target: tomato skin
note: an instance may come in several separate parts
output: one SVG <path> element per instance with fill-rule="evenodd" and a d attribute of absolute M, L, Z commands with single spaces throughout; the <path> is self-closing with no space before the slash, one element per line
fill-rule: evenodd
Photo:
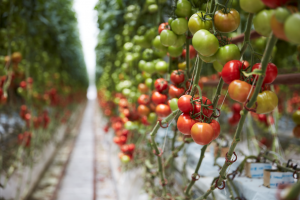
<path fill-rule="evenodd" d="M 169 90 L 169 92 L 168 93 L 171 98 L 178 98 L 182 96 L 184 94 L 185 90 L 184 88 L 179 88 L 173 85 L 170 85 Z"/>
<path fill-rule="evenodd" d="M 153 103 L 158 104 L 162 104 L 166 102 L 167 100 L 167 96 L 156 91 L 152 94 L 152 95 L 151 99 Z"/>
<path fill-rule="evenodd" d="M 272 63 L 268 63 L 266 71 L 266 74 L 264 79 L 263 84 L 271 83 L 276 79 L 278 72 L 276 65 Z M 252 71 L 254 71 L 254 69 L 261 69 L 261 63 L 256 63 L 254 66 L 253 64 Z M 255 77 L 256 77 L 256 75 L 252 75 Z"/>
<path fill-rule="evenodd" d="M 266 90 L 258 94 L 256 101 L 257 103 L 256 113 L 259 114 L 264 114 L 268 113 L 272 111 L 277 107 L 278 103 L 278 98 L 276 94 L 274 92 Z M 255 107 L 255 106 L 256 105 L 252 106 Z"/>
<path fill-rule="evenodd" d="M 185 135 L 191 135 L 191 130 L 192 126 L 197 122 L 195 120 L 191 118 L 189 114 L 186 114 L 182 113 L 179 117 L 177 123 L 177 127 L 180 132 Z"/>
<path fill-rule="evenodd" d="M 213 128 L 214 132 L 214 135 L 213 140 L 215 140 L 220 134 L 220 125 L 218 121 L 214 120 L 213 119 L 209 125 Z"/>
<path fill-rule="evenodd" d="M 178 100 L 178 106 L 179 110 L 183 112 L 184 113 L 191 113 L 189 112 L 193 111 L 193 105 L 191 103 L 192 96 L 190 95 L 185 95 L 181 96 Z"/>
<path fill-rule="evenodd" d="M 175 14 L 179 17 L 190 17 L 191 13 L 192 6 L 190 2 L 187 0 L 178 0 L 177 2 L 177 6 L 175 12 Z"/>
<path fill-rule="evenodd" d="M 164 78 L 160 78 L 156 80 L 154 84 L 155 89 L 159 92 L 164 92 L 168 87 L 168 83 Z"/>
<path fill-rule="evenodd" d="M 191 135 L 193 139 L 195 142 L 196 143 L 200 145 L 206 145 L 210 143 L 213 140 L 214 136 L 214 130 L 210 124 L 198 122 L 193 125 L 191 129 Z"/>
<path fill-rule="evenodd" d="M 199 52 L 201 55 L 206 56 L 211 56 L 215 54 L 218 51 L 219 47 L 219 42 L 217 38 L 207 30 L 201 29 L 195 33 L 192 39 L 192 43 L 195 50 Z"/>
<path fill-rule="evenodd" d="M 168 26 L 168 22 L 164 22 L 166 23 L 161 23 L 158 28 L 158 34 L 161 34 L 162 31 L 167 29 L 168 30 L 171 28 Z"/>
<path fill-rule="evenodd" d="M 184 82 L 185 78 L 185 75 L 183 70 L 175 70 L 171 73 L 170 80 L 175 84 L 179 84 L 183 82 Z"/>
<path fill-rule="evenodd" d="M 228 91 L 229 96 L 234 100 L 240 102 L 240 103 L 244 103 L 247 99 L 247 98 L 252 86 L 246 82 L 239 80 L 234 80 L 229 84 Z M 249 97 L 250 99 L 253 94 L 254 89 L 252 89 L 252 91 Z"/>
<path fill-rule="evenodd" d="M 285 4 L 289 1 L 291 0 L 261 0 L 265 5 L 271 8 L 276 8 L 281 6 Z"/>
<path fill-rule="evenodd" d="M 170 107 L 172 111 L 174 111 L 178 109 L 178 98 L 172 98 L 172 99 L 168 101 Z"/>
<path fill-rule="evenodd" d="M 190 31 L 193 35 L 198 31 L 201 29 L 205 29 L 208 30 L 212 28 L 212 22 L 211 20 L 203 21 L 199 16 L 205 15 L 205 12 L 198 12 L 194 14 L 190 17 L 190 18 L 188 22 L 188 27 Z M 211 19 L 211 17 L 210 16 L 206 16 L 207 19 Z"/>
<path fill-rule="evenodd" d="M 217 60 L 220 64 L 224 66 L 226 63 L 232 60 L 239 60 L 240 58 L 240 51 L 236 44 L 229 44 L 222 47 L 220 47 L 216 54 Z"/>
<path fill-rule="evenodd" d="M 232 60 L 228 62 L 227 62 L 224 66 L 221 73 L 222 79 L 223 79 L 225 83 L 229 84 L 234 80 L 239 80 L 240 78 L 240 70 L 245 68 L 245 67 L 241 61 L 237 60 Z"/>
<path fill-rule="evenodd" d="M 271 18 L 273 14 L 273 10 L 262 10 L 254 17 L 253 22 L 255 30 L 260 34 L 264 36 L 268 37 L 272 30 L 271 28 L 270 21 L 271 23 Z"/>
<path fill-rule="evenodd" d="M 169 106 L 165 104 L 160 104 L 156 106 L 156 110 L 155 111 L 158 116 L 164 118 L 162 117 L 167 117 L 172 112 Z"/>
<path fill-rule="evenodd" d="M 188 23 L 186 19 L 184 18 L 178 18 L 174 20 L 173 19 L 171 26 L 172 30 L 175 34 L 180 35 L 184 34 L 188 29 Z"/>
<path fill-rule="evenodd" d="M 262 2 L 261 0 L 250 0 L 252 1 L 246 0 L 240 0 L 240 7 L 245 11 L 249 13 L 256 13 L 263 9 L 265 6 Z"/>
<path fill-rule="evenodd" d="M 216 12 L 214 16 L 214 21 L 216 29 L 217 29 L 221 32 L 227 33 L 235 31 L 239 26 L 240 22 L 240 16 L 238 11 L 232 8 L 231 8 L 229 12 L 228 13 L 224 13 L 223 9 L 216 11 Z"/>
<path fill-rule="evenodd" d="M 293 133 L 294 137 L 299 138 L 300 138 L 300 125 L 298 125 L 293 129 Z"/>
<path fill-rule="evenodd" d="M 292 116 L 293 121 L 298 125 L 300 125 L 300 110 L 298 110 L 294 112 Z"/>
<path fill-rule="evenodd" d="M 150 103 L 150 99 L 149 95 L 143 94 L 138 98 L 138 103 L 141 105 L 148 105 Z"/>
<path fill-rule="evenodd" d="M 177 40 L 177 36 L 173 31 L 169 30 L 166 30 L 166 29 L 162 31 L 160 35 L 160 40 L 162 45 L 167 47 L 170 46 L 175 45 Z"/>
<path fill-rule="evenodd" d="M 284 31 L 286 35 L 286 36 L 291 43 L 300 44 L 300 34 L 299 36 L 300 29 L 300 25 L 299 27 L 300 21 L 300 13 L 296 13 L 292 15 L 285 21 L 284 26 Z"/>

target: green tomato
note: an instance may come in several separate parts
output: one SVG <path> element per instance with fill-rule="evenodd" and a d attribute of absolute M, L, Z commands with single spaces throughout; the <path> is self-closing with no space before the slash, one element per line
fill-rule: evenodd
<path fill-rule="evenodd" d="M 259 114 L 265 114 L 271 112 L 277 107 L 278 103 L 278 98 L 276 94 L 272 91 L 270 91 L 266 90 L 258 94 L 256 101 L 257 103 L 256 113 Z"/>
<path fill-rule="evenodd" d="M 163 45 L 162 44 L 160 40 L 160 35 L 158 35 L 153 39 L 152 44 L 155 48 L 163 51 L 167 51 L 167 47 L 166 47 Z"/>
<path fill-rule="evenodd" d="M 152 78 L 147 78 L 145 81 L 145 83 L 149 89 L 150 88 L 152 87 L 153 79 Z"/>
<path fill-rule="evenodd" d="M 191 32 L 193 35 L 198 31 L 201 29 L 203 29 L 208 30 L 212 28 L 212 21 L 203 21 L 201 18 L 202 14 L 204 17 L 205 13 L 206 12 L 198 12 L 194 14 L 190 17 L 190 18 L 188 22 L 188 27 Z M 206 16 L 207 19 L 211 19 L 211 17 L 210 16 Z"/>
<path fill-rule="evenodd" d="M 129 65 L 127 63 L 123 63 L 121 66 L 121 67 L 123 71 L 127 71 L 129 69 Z"/>
<path fill-rule="evenodd" d="M 126 42 L 123 47 L 124 50 L 127 51 L 131 51 L 134 45 L 132 45 L 134 44 L 130 42 Z"/>
<path fill-rule="evenodd" d="M 142 71 L 144 71 L 144 67 L 146 63 L 146 61 L 144 60 L 140 60 L 138 64 L 139 69 Z"/>
<path fill-rule="evenodd" d="M 134 125 L 132 121 L 127 121 L 124 125 L 125 128 L 129 130 L 131 130 Z"/>
<path fill-rule="evenodd" d="M 136 81 L 139 83 L 141 83 L 143 80 L 143 78 L 141 74 L 137 74 L 135 77 Z"/>
<path fill-rule="evenodd" d="M 293 121 L 298 125 L 300 125 L 300 110 L 298 110 L 294 112 L 292 116 Z"/>
<path fill-rule="evenodd" d="M 160 40 L 162 45 L 167 46 L 165 47 L 171 46 L 175 44 L 176 44 L 177 39 L 177 35 L 172 31 L 170 30 L 166 30 L 166 29 L 162 31 L 160 35 Z"/>
<path fill-rule="evenodd" d="M 264 3 L 260 0 L 250 0 L 252 1 L 246 0 L 240 0 L 240 7 L 246 12 L 252 13 L 256 13 L 260 11 L 265 8 L 265 7 Z"/>
<path fill-rule="evenodd" d="M 144 48 L 147 48 L 151 46 L 151 45 L 145 36 L 141 36 L 135 35 L 133 39 L 133 40 L 135 43 L 136 44 Z"/>
<path fill-rule="evenodd" d="M 126 164 L 127 163 L 130 161 L 130 157 L 127 155 L 123 155 L 121 158 L 122 163 Z"/>
<path fill-rule="evenodd" d="M 214 61 L 213 64 L 214 69 L 218 72 L 222 72 L 223 66 L 224 65 L 221 65 L 218 61 Z"/>
<path fill-rule="evenodd" d="M 273 10 L 263 10 L 260 12 L 254 17 L 253 22 L 255 30 L 260 34 L 267 37 L 268 36 L 269 36 L 272 30 L 271 25 L 271 18 L 273 14 Z"/>
<path fill-rule="evenodd" d="M 177 2 L 177 6 L 175 12 L 175 14 L 179 17 L 190 17 L 191 13 L 191 9 L 192 9 L 191 3 L 187 0 L 178 0 Z"/>
<path fill-rule="evenodd" d="M 275 11 L 275 17 L 278 22 L 283 23 L 285 22 L 287 18 L 291 15 L 290 11 L 287 8 L 283 7 L 278 7 Z"/>
<path fill-rule="evenodd" d="M 168 19 L 168 24 L 171 25 L 171 23 L 172 23 L 174 19 L 171 17 Z"/>
<path fill-rule="evenodd" d="M 172 111 L 174 111 L 178 109 L 178 98 L 172 98 L 170 101 L 170 107 Z"/>
<path fill-rule="evenodd" d="M 195 33 L 192 39 L 192 43 L 195 50 L 199 52 L 201 55 L 206 56 L 211 56 L 215 54 L 218 50 L 219 46 L 219 42 L 217 38 L 207 30 L 201 29 Z"/>
<path fill-rule="evenodd" d="M 141 36 L 144 35 L 147 29 L 145 25 L 144 27 L 143 25 L 139 27 L 137 31 L 137 34 Z"/>
<path fill-rule="evenodd" d="M 147 31 L 145 35 L 145 36 L 149 42 L 150 41 L 152 40 L 156 37 L 157 33 L 157 29 L 158 28 L 154 27 L 148 30 Z"/>
<path fill-rule="evenodd" d="M 288 18 L 285 22 L 284 27 L 284 31 L 287 37 L 291 43 L 300 44 L 300 13 L 296 13 L 288 17 Z"/>
<path fill-rule="evenodd" d="M 127 88 L 125 88 L 122 90 L 122 94 L 126 97 L 129 97 L 131 92 L 131 90 Z"/>
<path fill-rule="evenodd" d="M 207 63 L 211 63 L 215 62 L 217 58 L 216 59 L 216 54 L 213 55 L 208 57 L 204 56 L 203 57 L 200 53 L 199 56 L 201 59 L 203 61 Z"/>
<path fill-rule="evenodd" d="M 211 4 L 209 3 L 203 3 L 201 7 L 201 10 L 206 11 L 207 7 L 209 9 Z"/>
<path fill-rule="evenodd" d="M 143 78 L 146 79 L 151 77 L 151 74 L 148 73 L 144 71 L 142 74 Z"/>
<path fill-rule="evenodd" d="M 186 36 L 184 35 L 179 35 L 177 38 L 177 40 L 175 44 L 175 45 L 172 46 L 176 47 L 181 47 L 185 44 L 186 40 Z"/>
<path fill-rule="evenodd" d="M 149 13 L 153 13 L 157 12 L 158 8 L 157 4 L 152 4 L 148 6 L 148 9 Z"/>
<path fill-rule="evenodd" d="M 142 58 L 145 60 L 151 60 L 153 57 L 153 53 L 154 53 L 152 49 L 145 49 L 142 55 Z"/>
<path fill-rule="evenodd" d="M 160 50 L 155 50 L 154 53 L 155 56 L 160 58 L 164 58 L 162 57 L 166 56 L 167 52 L 167 50 L 162 50 L 164 51 Z"/>
<path fill-rule="evenodd" d="M 166 73 L 168 70 L 168 63 L 167 63 L 164 61 L 158 61 L 155 65 L 156 72 L 157 71 L 160 73 Z"/>
<path fill-rule="evenodd" d="M 233 60 L 239 60 L 240 58 L 240 51 L 236 44 L 229 44 L 219 48 L 218 52 L 216 54 L 217 61 L 222 65 L 224 66 L 228 61 Z"/>
<path fill-rule="evenodd" d="M 153 123 L 156 122 L 157 117 L 156 113 L 152 112 L 148 115 L 147 119 L 149 123 Z"/>
<path fill-rule="evenodd" d="M 182 49 L 183 51 L 182 47 L 178 47 L 170 46 L 168 48 L 168 52 L 171 57 L 177 57 L 181 55 L 182 53 Z"/>
<path fill-rule="evenodd" d="M 155 66 L 153 62 L 146 62 L 145 66 L 144 67 L 144 71 L 150 74 L 154 73 L 156 70 L 155 71 Z"/>
<path fill-rule="evenodd" d="M 171 24 L 171 26 L 172 30 L 175 34 L 180 35 L 184 34 L 188 29 L 188 23 L 186 19 L 184 18 L 178 18 L 174 20 L 173 20 Z"/>
<path fill-rule="evenodd" d="M 146 5 L 156 4 L 156 0 L 146 0 Z"/>

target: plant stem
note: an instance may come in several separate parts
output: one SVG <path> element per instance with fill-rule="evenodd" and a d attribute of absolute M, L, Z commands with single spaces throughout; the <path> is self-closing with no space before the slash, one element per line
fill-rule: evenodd
<path fill-rule="evenodd" d="M 182 148 L 184 147 L 185 143 L 184 141 L 180 146 L 175 149 L 177 150 L 172 151 L 172 153 L 167 159 L 164 164 L 164 167 L 167 167 L 170 161 L 173 160 L 173 159 Z"/>
<path fill-rule="evenodd" d="M 233 191 L 231 185 L 230 181 L 227 181 L 227 187 L 229 191 L 230 195 L 229 197 L 231 200 L 235 200 Z"/>
<path fill-rule="evenodd" d="M 251 12 L 248 16 L 248 17 L 246 25 L 246 29 L 244 35 L 244 41 L 243 46 L 241 50 L 241 57 L 244 54 L 247 48 L 249 43 L 250 43 L 250 32 L 252 24 L 253 16 L 254 16 Z"/>
<path fill-rule="evenodd" d="M 190 94 L 192 96 L 194 95 L 196 86 L 197 86 L 200 79 L 200 75 L 202 70 L 203 65 L 203 61 L 199 58 L 201 57 L 198 57 L 198 62 L 196 67 L 196 71 L 192 81 L 193 84 Z"/>
<path fill-rule="evenodd" d="M 201 154 L 196 167 L 195 170 L 194 174 L 192 174 L 192 177 L 195 178 L 196 178 L 196 177 L 198 174 L 199 169 L 203 160 L 205 151 L 206 151 L 208 145 L 204 145 L 201 149 Z M 185 195 L 187 196 L 191 195 L 189 194 L 192 187 L 196 181 L 195 179 L 192 179 L 187 188 L 185 192 Z"/>
<path fill-rule="evenodd" d="M 175 148 L 175 144 L 177 135 L 177 132 L 178 130 L 176 126 L 173 133 L 174 133 L 172 140 L 172 144 L 171 149 L 173 152 Z"/>
<path fill-rule="evenodd" d="M 274 47 L 277 41 L 277 38 L 271 32 L 271 35 L 268 41 L 261 64 L 262 75 L 260 76 L 259 77 L 253 94 L 248 104 L 247 105 L 248 108 L 251 108 L 254 104 L 259 93 L 263 82 L 266 71 L 267 65 L 271 57 L 273 47 Z M 242 129 L 244 123 L 248 112 L 248 110 L 244 109 L 241 112 L 241 117 L 234 137 L 233 141 L 227 154 L 227 159 L 231 159 L 232 156 L 234 151 L 237 144 L 240 140 L 240 136 Z M 226 171 L 227 169 L 230 165 L 225 161 L 221 170 L 219 174 L 220 174 L 219 179 L 217 185 L 220 186 L 225 179 L 226 181 L 226 175 L 225 177 Z M 204 195 L 197 199 L 198 200 L 202 200 L 207 198 L 207 197 L 216 187 L 212 186 Z"/>

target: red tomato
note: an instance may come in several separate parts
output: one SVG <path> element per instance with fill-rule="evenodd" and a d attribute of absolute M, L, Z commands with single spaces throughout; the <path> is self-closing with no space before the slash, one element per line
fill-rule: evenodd
<path fill-rule="evenodd" d="M 218 138 L 218 137 L 220 134 L 220 125 L 218 121 L 214 120 L 213 119 L 209 125 L 213 128 L 214 132 L 214 135 L 213 140 L 217 138 Z"/>
<path fill-rule="evenodd" d="M 268 63 L 266 71 L 266 75 L 264 79 L 263 84 L 272 83 L 275 79 L 277 76 L 278 71 L 276 65 L 272 63 Z M 253 64 L 252 71 L 255 69 L 260 69 L 261 67 L 261 63 L 256 63 L 254 66 Z M 256 75 L 252 75 L 255 77 L 256 77 Z"/>
<path fill-rule="evenodd" d="M 243 109 L 242 108 L 241 104 L 237 103 L 234 103 L 231 108 L 231 110 L 235 113 L 241 113 L 239 112 Z"/>
<path fill-rule="evenodd" d="M 192 126 L 197 122 L 195 120 L 191 118 L 189 114 L 184 114 L 184 113 L 180 115 L 177 122 L 177 127 L 179 131 L 185 135 L 189 135 L 191 134 L 191 130 Z"/>
<path fill-rule="evenodd" d="M 160 34 L 163 30 L 167 29 L 171 29 L 170 28 L 168 24 L 168 22 L 164 22 L 166 23 L 161 23 L 158 28 L 158 33 Z"/>
<path fill-rule="evenodd" d="M 178 106 L 179 110 L 183 112 L 184 113 L 191 113 L 189 112 L 193 111 L 193 105 L 191 103 L 192 96 L 190 95 L 185 95 L 181 96 L 178 100 Z"/>
<path fill-rule="evenodd" d="M 213 112 L 213 107 L 212 105 L 208 107 L 203 109 L 202 111 L 204 116 L 201 117 L 201 119 L 203 119 L 205 115 L 207 118 L 211 117 L 211 116 Z M 201 111 L 201 104 L 200 102 L 196 102 L 194 110 L 195 115 L 196 113 L 200 113 Z M 209 99 L 204 96 L 202 98 L 202 104 L 208 105 L 213 103 L 209 100 Z M 199 97 L 195 98 L 193 99 L 199 99 Z"/>
<path fill-rule="evenodd" d="M 235 125 L 239 122 L 240 118 L 241 117 L 239 113 L 234 113 L 234 114 L 230 119 L 229 117 L 228 121 L 230 125 Z"/>
<path fill-rule="evenodd" d="M 285 4 L 289 1 L 291 0 L 261 0 L 265 5 L 269 7 L 274 9 L 275 8 L 276 8 Z"/>
<path fill-rule="evenodd" d="M 135 149 L 135 144 L 128 144 L 128 151 L 133 152 Z"/>
<path fill-rule="evenodd" d="M 120 136 L 119 139 L 119 144 L 122 145 L 126 143 L 127 139 L 125 136 Z"/>
<path fill-rule="evenodd" d="M 169 106 L 165 104 L 160 104 L 156 106 L 156 114 L 160 117 L 167 117 L 172 112 Z"/>
<path fill-rule="evenodd" d="M 244 60 L 242 62 L 244 66 L 243 68 L 245 69 L 250 66 L 250 63 L 248 61 Z"/>
<path fill-rule="evenodd" d="M 154 93 L 153 91 L 152 97 L 151 99 L 153 103 L 158 104 L 162 104 L 166 102 L 167 100 L 167 96 L 156 91 Z"/>
<path fill-rule="evenodd" d="M 150 99 L 149 95 L 143 94 L 138 98 L 138 103 L 141 105 L 148 105 L 150 103 Z"/>
<path fill-rule="evenodd" d="M 170 85 L 169 90 L 169 94 L 170 98 L 178 98 L 182 96 L 184 94 L 185 90 L 184 88 L 179 88 L 173 85 Z"/>
<path fill-rule="evenodd" d="M 113 140 L 115 144 L 120 144 L 120 138 L 118 137 L 114 137 Z"/>
<path fill-rule="evenodd" d="M 192 45 L 189 45 L 189 58 L 192 59 L 196 57 L 197 56 L 197 52 Z M 183 57 L 186 58 L 186 49 L 183 49 L 182 54 Z"/>
<path fill-rule="evenodd" d="M 160 78 L 156 80 L 154 84 L 155 87 L 158 92 L 162 92 L 165 91 L 168 87 L 168 83 L 165 79 L 161 78 Z"/>
<path fill-rule="evenodd" d="M 252 86 L 246 82 L 239 80 L 234 80 L 229 84 L 228 91 L 229 96 L 234 100 L 240 102 L 240 103 L 244 103 L 247 99 L 248 95 L 250 92 Z M 249 97 L 250 99 L 253 94 L 254 90 L 253 88 Z"/>
<path fill-rule="evenodd" d="M 124 129 L 123 131 L 122 129 L 121 135 L 124 135 L 126 138 L 129 132 L 128 130 Z"/>
<path fill-rule="evenodd" d="M 147 93 L 149 89 L 148 88 L 146 84 L 142 83 L 141 82 L 138 86 L 138 90 L 142 93 Z"/>
<path fill-rule="evenodd" d="M 191 135 L 193 139 L 195 142 L 196 143 L 200 145 L 206 145 L 210 143 L 213 139 L 215 134 L 214 135 L 214 130 L 211 125 L 210 125 L 206 123 L 198 122 L 193 125 L 191 129 Z"/>
<path fill-rule="evenodd" d="M 239 80 L 241 72 L 240 71 L 241 69 L 245 69 L 245 66 L 241 61 L 237 60 L 232 60 L 228 62 L 227 62 L 224 66 L 222 70 L 221 75 L 225 83 L 229 84 L 233 81 L 235 80 Z"/>
<path fill-rule="evenodd" d="M 170 80 L 175 84 L 179 84 L 183 82 L 184 82 L 185 78 L 184 71 L 182 70 L 175 70 L 171 73 Z"/>
<path fill-rule="evenodd" d="M 137 109 L 138 113 L 142 116 L 148 116 L 150 112 L 150 110 L 147 106 L 143 105 L 139 105 Z"/>

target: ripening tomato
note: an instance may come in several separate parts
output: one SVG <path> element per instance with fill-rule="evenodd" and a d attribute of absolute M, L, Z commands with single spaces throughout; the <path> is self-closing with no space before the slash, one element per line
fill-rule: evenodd
<path fill-rule="evenodd" d="M 168 24 L 168 22 L 164 22 L 166 23 L 161 23 L 158 28 L 158 32 L 160 35 L 162 31 L 165 30 L 169 30 L 170 28 Z"/>
<path fill-rule="evenodd" d="M 255 16 L 253 20 L 254 27 L 257 32 L 262 35 L 268 37 L 272 30 L 271 27 L 271 18 L 273 14 L 273 10 L 262 10 L 256 15 Z"/>
<path fill-rule="evenodd" d="M 221 32 L 227 33 L 235 31 L 239 26 L 240 22 L 240 16 L 238 11 L 232 8 L 229 11 L 222 9 L 215 12 L 214 18 L 214 22 L 216 29 L 217 29 Z"/>
<path fill-rule="evenodd" d="M 236 44 L 229 44 L 222 47 L 220 47 L 216 54 L 217 60 L 220 64 L 224 66 L 226 63 L 232 60 L 239 60 L 240 58 L 240 51 Z"/>
<path fill-rule="evenodd" d="M 270 21 L 272 30 L 274 35 L 279 38 L 283 40 L 288 41 L 288 40 L 285 34 L 284 29 L 284 23 L 281 23 L 276 19 L 275 14 L 273 14 Z"/>
<path fill-rule="evenodd" d="M 175 45 L 177 40 L 177 36 L 173 31 L 169 30 L 166 30 L 166 29 L 162 31 L 160 35 L 160 38 L 161 44 L 167 47 L 170 46 Z"/>
<path fill-rule="evenodd" d="M 220 125 L 218 121 L 214 120 L 213 119 L 209 125 L 213 128 L 214 132 L 214 135 L 213 140 L 217 138 L 218 138 L 218 137 L 220 134 Z"/>
<path fill-rule="evenodd" d="M 196 51 L 192 45 L 189 45 L 189 58 L 192 59 L 196 57 L 197 56 L 197 52 Z M 182 51 L 182 55 L 185 59 L 186 57 L 186 49 L 183 49 Z"/>
<path fill-rule="evenodd" d="M 170 80 L 175 84 L 179 84 L 183 82 L 184 82 L 185 78 L 185 75 L 183 70 L 175 70 L 171 73 Z"/>
<path fill-rule="evenodd" d="M 156 106 L 156 110 L 155 111 L 158 116 L 164 118 L 162 117 L 167 117 L 172 112 L 169 106 L 165 104 L 160 104 Z"/>
<path fill-rule="evenodd" d="M 240 6 L 245 12 L 252 13 L 256 13 L 263 9 L 265 6 L 262 2 L 261 0 L 250 0 L 252 1 L 246 0 L 240 0 Z"/>
<path fill-rule="evenodd" d="M 168 93 L 171 98 L 178 98 L 182 96 L 184 94 L 185 90 L 184 88 L 179 88 L 173 85 L 170 85 L 169 90 L 169 92 Z"/>
<path fill-rule="evenodd" d="M 159 92 L 164 92 L 168 87 L 168 83 L 164 78 L 160 78 L 156 80 L 154 84 L 155 89 Z"/>
<path fill-rule="evenodd" d="M 149 95 L 143 94 L 138 98 L 138 103 L 141 105 L 148 105 L 150 103 L 150 99 Z"/>
<path fill-rule="evenodd" d="M 292 116 L 293 121 L 298 125 L 300 125 L 300 110 L 298 110 L 294 112 Z"/>
<path fill-rule="evenodd" d="M 234 103 L 231 108 L 231 110 L 235 113 L 240 113 L 241 109 L 242 111 L 242 106 L 238 103 Z"/>
<path fill-rule="evenodd" d="M 214 130 L 211 125 L 210 125 L 206 123 L 198 122 L 193 125 L 191 129 L 191 135 L 193 139 L 195 142 L 196 143 L 200 145 L 206 145 L 210 143 L 213 140 L 214 136 Z"/>
<path fill-rule="evenodd" d="M 180 132 L 185 135 L 191 135 L 191 130 L 192 126 L 197 122 L 195 120 L 191 118 L 189 114 L 186 114 L 182 113 L 179 117 L 177 123 L 177 127 Z"/>
<path fill-rule="evenodd" d="M 295 13 L 289 17 L 287 19 L 284 24 L 284 31 L 286 35 L 286 36 L 291 43 L 300 44 L 300 37 L 299 33 L 300 31 L 300 25 L 299 27 L 300 21 L 300 13 L 298 12 L 299 13 Z"/>
<path fill-rule="evenodd" d="M 268 113 L 272 111 L 277 107 L 278 103 L 278 98 L 276 94 L 274 92 L 266 90 L 258 94 L 256 101 L 257 103 L 256 113 L 259 114 L 264 114 Z M 255 106 L 256 105 L 252 106 L 255 107 Z"/>
<path fill-rule="evenodd" d="M 149 89 L 148 88 L 146 84 L 142 83 L 141 82 L 138 86 L 138 90 L 142 93 L 147 93 Z"/>
<path fill-rule="evenodd" d="M 218 51 L 219 47 L 219 42 L 217 38 L 212 34 L 208 31 L 204 29 L 201 29 L 195 33 L 192 39 L 192 43 L 195 50 L 199 52 L 201 55 L 206 56 L 211 56 L 215 54 Z"/>
<path fill-rule="evenodd" d="M 249 94 L 252 86 L 248 83 L 240 80 L 234 80 L 229 84 L 228 91 L 229 96 L 234 100 L 240 102 L 240 103 L 244 103 L 246 101 Z M 254 89 L 253 88 L 249 97 L 250 99 L 253 94 Z"/>
<path fill-rule="evenodd" d="M 203 116 L 199 116 L 198 118 L 204 119 L 204 117 L 205 116 L 205 117 L 210 118 L 213 112 L 213 106 L 211 105 L 209 104 L 213 104 L 212 103 L 207 97 L 203 96 L 202 97 L 202 104 L 206 105 L 210 105 L 211 106 L 206 107 L 202 109 L 203 115 L 205 115 Z M 196 102 L 194 108 L 194 114 L 200 113 L 201 111 L 201 104 L 200 102 Z M 196 98 L 193 99 L 196 100 L 200 98 L 198 97 Z"/>
<path fill-rule="evenodd" d="M 264 79 L 263 84 L 272 83 L 275 79 L 277 76 L 278 71 L 276 65 L 272 63 L 268 63 L 266 71 L 266 74 Z M 256 63 L 254 66 L 253 64 L 252 71 L 254 71 L 254 69 L 261 69 L 261 63 Z M 256 77 L 256 75 L 252 75 L 255 77 Z"/>
<path fill-rule="evenodd" d="M 174 20 L 173 19 L 171 26 L 172 30 L 175 34 L 180 35 L 184 34 L 188 29 L 188 23 L 186 19 L 184 18 L 178 18 Z"/>
<path fill-rule="evenodd" d="M 212 27 L 212 22 L 213 21 L 209 20 L 204 21 L 202 18 L 203 15 L 203 18 L 205 14 L 206 13 L 201 11 L 196 13 L 191 16 L 188 22 L 188 27 L 190 31 L 193 35 L 198 31 L 201 29 L 203 29 L 210 30 Z M 210 16 L 206 16 L 206 19 L 211 19 L 211 17 Z"/>
<path fill-rule="evenodd" d="M 294 137 L 299 138 L 300 138 L 300 125 L 298 125 L 293 129 L 293 133 Z"/>
<path fill-rule="evenodd" d="M 167 100 L 167 96 L 156 91 L 154 92 L 153 93 L 151 99 L 153 103 L 158 104 L 162 104 L 166 102 Z"/>
<path fill-rule="evenodd" d="M 191 102 L 192 96 L 190 95 L 185 95 L 181 96 L 178 100 L 178 106 L 179 110 L 183 112 L 184 113 L 191 113 L 189 112 L 193 111 L 193 106 Z"/>
<path fill-rule="evenodd" d="M 291 0 L 261 0 L 265 5 L 269 7 L 274 9 L 275 8 L 282 6 L 288 2 L 289 1 Z"/>
<path fill-rule="evenodd" d="M 243 69 L 245 69 L 245 67 L 241 61 L 237 60 L 232 60 L 228 62 L 224 65 L 224 66 L 221 73 L 222 79 L 223 79 L 225 83 L 229 84 L 233 81 L 235 80 L 239 80 L 240 78 L 242 68 Z"/>
<path fill-rule="evenodd" d="M 179 17 L 190 17 L 192 9 L 192 7 L 191 3 L 187 0 L 178 0 L 177 2 L 176 11 L 175 9 L 175 14 Z"/>

